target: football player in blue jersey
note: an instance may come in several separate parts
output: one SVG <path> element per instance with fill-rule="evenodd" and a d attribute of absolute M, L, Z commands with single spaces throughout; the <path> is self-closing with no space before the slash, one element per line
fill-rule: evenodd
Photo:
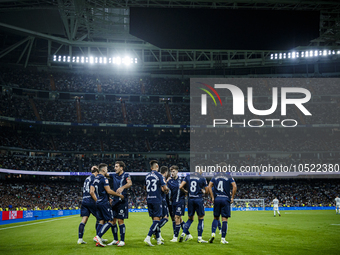
<path fill-rule="evenodd" d="M 150 163 L 151 172 L 146 175 L 145 182 L 145 189 L 147 193 L 147 203 L 149 215 L 152 218 L 153 222 L 150 228 L 147 236 L 144 241 L 144 243 L 150 246 L 155 246 L 151 242 L 151 236 L 155 231 L 157 241 L 157 245 L 161 245 L 165 243 L 163 243 L 160 238 L 160 229 L 159 227 L 160 219 L 162 216 L 162 196 L 161 192 L 168 193 L 168 189 L 164 180 L 164 178 L 158 171 L 159 168 L 157 160 L 151 160 Z"/>
<path fill-rule="evenodd" d="M 182 230 L 184 227 L 184 222 L 182 218 L 183 215 L 184 217 L 185 211 L 185 199 L 186 193 L 179 189 L 179 187 L 182 182 L 184 178 L 179 177 L 178 174 L 178 170 L 179 170 L 178 166 L 174 165 L 170 167 L 171 173 L 171 178 L 168 180 L 167 185 L 170 190 L 171 195 L 172 209 L 175 222 L 175 226 L 173 239 L 169 241 L 173 242 L 177 242 L 179 233 L 182 226 Z M 193 238 L 189 232 L 188 235 L 188 240 L 194 239 Z"/>
<path fill-rule="evenodd" d="M 159 223 L 159 226 L 160 230 L 168 221 L 169 215 L 168 205 L 166 199 L 166 193 L 162 191 L 161 193 L 162 197 L 162 216 Z M 167 179 L 169 175 L 169 171 L 167 166 L 163 166 L 160 168 L 160 172 L 164 179 L 164 182 L 167 183 Z M 161 241 L 165 241 L 164 240 L 161 235 L 161 232 L 159 232 Z"/>
<path fill-rule="evenodd" d="M 113 186 L 112 190 L 118 193 L 123 195 L 126 199 L 122 199 L 117 196 L 113 197 L 111 205 L 112 205 L 112 209 L 114 216 L 112 231 L 114 238 L 114 240 L 107 245 L 116 245 L 120 247 L 125 245 L 125 236 L 126 228 L 123 220 L 128 218 L 128 204 L 127 189 L 131 187 L 132 183 L 130 175 L 123 170 L 126 166 L 123 161 L 115 161 L 115 173 L 108 173 L 107 176 L 112 178 L 113 182 Z M 118 219 L 120 234 L 120 241 L 118 241 L 118 228 L 116 223 Z"/>
<path fill-rule="evenodd" d="M 93 198 L 91 197 L 90 192 L 90 187 L 93 182 L 99 171 L 97 166 L 93 166 L 91 169 L 91 175 L 87 177 L 85 181 L 84 180 L 83 191 L 83 198 L 81 208 L 81 214 L 82 220 L 79 226 L 78 237 L 79 238 L 77 243 L 80 244 L 87 244 L 85 243 L 87 242 L 83 241 L 84 229 L 90 215 L 91 213 L 94 217 L 98 217 L 96 215 L 96 204 Z M 96 223 L 96 227 L 97 229 L 97 225 Z"/>
<path fill-rule="evenodd" d="M 201 174 L 197 172 L 193 172 L 186 176 L 182 182 L 179 188 L 185 192 L 188 192 L 188 221 L 185 223 L 183 232 L 179 238 L 179 242 L 182 242 L 185 237 L 185 241 L 189 241 L 189 233 L 188 231 L 194 219 L 195 212 L 197 213 L 198 219 L 198 224 L 197 228 L 198 234 L 198 240 L 197 238 L 198 243 L 206 243 L 208 242 L 202 239 L 202 235 L 204 227 L 204 217 L 205 213 L 203 197 L 203 193 L 208 193 L 207 182 L 205 178 L 201 176 Z M 187 187 L 187 191 L 183 188 Z"/>
<path fill-rule="evenodd" d="M 105 177 L 107 173 L 107 164 L 101 163 L 98 167 L 99 173 L 91 185 L 90 189 L 90 193 L 92 197 L 96 202 L 97 210 L 97 218 L 99 221 L 96 238 L 95 236 L 94 240 L 96 241 L 96 246 L 103 246 L 101 247 L 107 246 L 103 242 L 102 237 L 106 232 L 110 228 L 113 226 L 113 220 L 114 218 L 111 206 L 109 202 L 109 195 L 117 196 L 124 200 L 123 195 L 117 193 L 110 189 L 108 179 Z M 107 223 L 104 224 L 105 220 Z"/>
<path fill-rule="evenodd" d="M 234 197 L 236 193 L 237 187 L 235 182 L 233 178 L 229 175 L 225 173 L 217 173 L 211 180 L 208 187 L 211 198 L 214 205 L 214 219 L 212 223 L 212 232 L 211 237 L 208 242 L 212 243 L 215 238 L 215 234 L 218 223 L 220 216 L 222 217 L 222 232 L 221 243 L 226 244 L 228 243 L 225 238 L 227 231 L 227 227 L 228 219 L 231 215 L 230 210 L 230 206 L 233 202 Z M 216 196 L 214 196 L 212 189 L 214 186 Z M 232 187 L 232 194 L 229 193 Z"/>

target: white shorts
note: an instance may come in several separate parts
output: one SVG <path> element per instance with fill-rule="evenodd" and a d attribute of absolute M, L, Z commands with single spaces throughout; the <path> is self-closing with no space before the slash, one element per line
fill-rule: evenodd
<path fill-rule="evenodd" d="M 340 205 L 336 205 L 336 209 L 340 209 Z"/>
<path fill-rule="evenodd" d="M 277 210 L 278 212 L 279 208 L 278 206 L 274 206 L 273 209 L 273 210 Z"/>

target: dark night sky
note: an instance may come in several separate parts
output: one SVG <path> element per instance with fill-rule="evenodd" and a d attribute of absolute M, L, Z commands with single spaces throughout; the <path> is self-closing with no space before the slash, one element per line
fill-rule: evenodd
<path fill-rule="evenodd" d="M 247 49 L 256 50 L 275 50 L 279 49 L 288 50 L 298 46 L 307 46 L 310 40 L 318 37 L 319 33 L 319 12 L 301 11 L 277 11 L 243 10 L 219 10 L 197 9 L 167 9 L 145 8 L 131 8 L 130 18 L 131 20 L 130 33 L 150 43 L 162 48 L 187 49 L 230 49 L 243 50 Z"/>

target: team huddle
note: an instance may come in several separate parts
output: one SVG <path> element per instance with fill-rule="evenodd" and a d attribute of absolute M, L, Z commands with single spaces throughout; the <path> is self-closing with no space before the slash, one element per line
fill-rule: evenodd
<path fill-rule="evenodd" d="M 233 178 L 223 173 L 215 175 L 208 184 L 205 178 L 200 173 L 195 172 L 182 178 L 178 176 L 178 167 L 174 165 L 170 167 L 170 173 L 168 167 L 163 166 L 159 169 L 157 160 L 151 160 L 150 163 L 151 172 L 146 175 L 145 180 L 145 189 L 147 193 L 147 204 L 149 216 L 152 218 L 152 224 L 146 237 L 144 243 L 150 246 L 154 246 L 151 241 L 153 235 L 156 240 L 158 246 L 164 244 L 164 240 L 161 235 L 161 229 L 171 218 L 173 227 L 173 239 L 169 242 L 184 242 L 194 239 L 189 231 L 194 219 L 195 212 L 197 214 L 198 220 L 197 230 L 198 234 L 197 239 L 198 243 L 210 243 L 214 242 L 216 229 L 219 228 L 222 235 L 221 240 L 222 245 L 228 243 L 225 239 L 227 231 L 228 219 L 230 216 L 230 206 L 233 202 L 237 187 Z M 92 239 L 96 242 L 96 246 L 107 246 L 104 243 L 108 241 L 101 237 L 111 228 L 113 235 L 113 241 L 107 245 L 125 246 L 125 228 L 124 219 L 128 219 L 128 202 L 126 190 L 133 185 L 129 174 L 124 171 L 125 165 L 121 160 L 115 163 L 115 173 L 108 173 L 107 164 L 102 164 L 92 167 L 90 176 L 85 180 L 83 190 L 83 200 L 81 208 L 81 213 L 82 221 L 79 226 L 79 235 L 78 244 L 87 244 L 83 241 L 84 227 L 91 213 L 97 218 L 96 227 L 96 236 Z M 202 235 L 204 227 L 204 218 L 205 212 L 203 198 L 203 194 L 209 194 L 214 205 L 214 219 L 212 223 L 212 232 L 209 241 L 203 240 Z M 186 197 L 187 195 L 188 220 L 184 223 L 183 217 L 185 213 L 186 203 Z M 120 237 L 120 242 L 118 239 L 118 233 L 117 220 L 119 225 Z M 111 190 L 108 178 L 111 178 L 113 184 Z M 109 198 L 109 195 L 113 196 L 113 200 Z M 222 217 L 222 225 L 219 218 Z"/>

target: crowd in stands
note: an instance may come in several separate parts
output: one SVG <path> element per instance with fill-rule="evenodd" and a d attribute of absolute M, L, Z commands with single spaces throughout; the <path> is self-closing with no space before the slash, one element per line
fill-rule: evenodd
<path fill-rule="evenodd" d="M 1 68 L 0 71 L 0 76 L 6 85 L 16 86 L 22 88 L 42 90 L 54 90 L 60 92 L 78 92 L 95 93 L 118 94 L 143 94 L 166 95 L 176 95 L 189 94 L 189 78 L 183 81 L 175 78 L 154 78 L 123 75 L 106 75 L 83 73 L 55 73 L 37 72 L 28 70 Z"/>
<path fill-rule="evenodd" d="M 281 207 L 334 206 L 334 199 L 340 192 L 339 180 L 335 179 L 286 179 L 266 180 L 260 179 L 254 180 L 236 179 L 238 190 L 234 199 L 264 199 L 266 207 L 272 207 L 272 200 L 277 197 Z M 28 210 L 59 209 L 76 209 L 81 207 L 83 182 L 70 182 L 52 181 L 39 182 L 27 181 L 9 182 L 0 181 L 0 197 L 1 195 L 0 207 L 3 210 L 14 210 L 24 208 Z M 128 190 L 129 208 L 147 208 L 146 195 L 143 182 L 135 180 L 132 176 L 133 186 Z M 204 201 L 205 207 L 212 207 L 211 200 L 208 196 L 204 196 Z M 245 203 L 235 203 L 234 207 L 246 207 Z M 254 206 L 258 207 L 261 203 L 249 203 L 250 207 Z"/>

